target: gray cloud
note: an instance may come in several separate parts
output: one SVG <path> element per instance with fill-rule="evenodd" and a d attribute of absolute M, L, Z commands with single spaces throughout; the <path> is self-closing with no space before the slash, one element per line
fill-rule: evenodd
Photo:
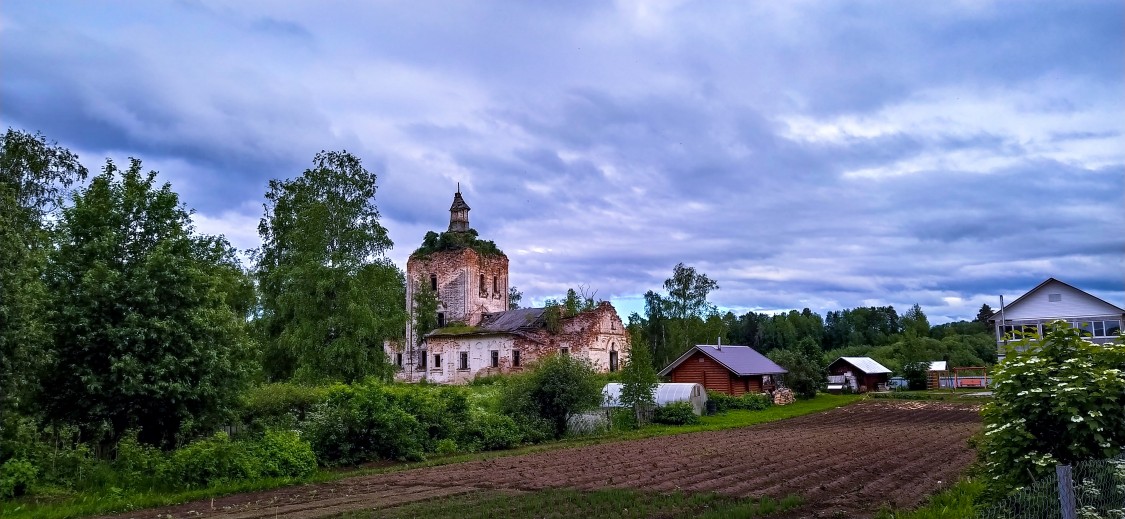
<path fill-rule="evenodd" d="M 0 123 L 42 132 L 79 151 L 96 167 L 102 156 L 136 155 L 161 171 L 210 226 L 255 246 L 244 226 L 258 217 L 267 179 L 297 176 L 320 149 L 349 149 L 379 174 L 378 205 L 397 245 L 390 256 L 402 265 L 426 230 L 445 228 L 451 195 L 458 181 L 471 207 L 473 226 L 509 253 L 513 280 L 534 301 L 583 283 L 632 310 L 645 290 L 657 290 L 677 262 L 692 264 L 721 283 L 714 302 L 737 310 L 809 307 L 819 312 L 868 304 L 922 305 L 935 319 L 971 318 L 982 303 L 1002 293 L 1013 297 L 1053 275 L 1120 304 L 1125 300 L 1125 152 L 1120 143 L 1124 63 L 1118 58 L 1125 7 L 1117 3 L 923 4 L 877 2 L 725 4 L 715 2 L 535 4 L 488 2 L 348 6 L 200 2 L 122 7 L 7 5 L 0 21 Z"/>

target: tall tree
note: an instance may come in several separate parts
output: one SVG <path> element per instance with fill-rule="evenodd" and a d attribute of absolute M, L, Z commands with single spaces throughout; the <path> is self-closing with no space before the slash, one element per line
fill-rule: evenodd
<path fill-rule="evenodd" d="M 88 439 L 116 438 L 128 428 L 138 428 L 141 441 L 170 447 L 181 430 L 217 425 L 229 409 L 246 374 L 245 352 L 249 349 L 244 312 L 250 307 L 248 282 L 231 248 L 223 239 L 195 234 L 188 213 L 168 184 L 155 188 L 156 172 L 142 173 L 140 160 L 133 159 L 123 173 L 109 160 L 101 173 L 61 214 L 57 243 L 47 267 L 47 286 L 54 299 L 49 319 L 53 332 L 52 365 L 43 384 L 51 389 L 44 397 L 47 416 L 55 421 L 77 424 Z"/>
<path fill-rule="evenodd" d="M 58 216 L 57 211 L 63 205 L 69 185 L 86 177 L 87 171 L 70 151 L 48 141 L 43 135 L 8 129 L 0 138 L 0 429 L 11 430 L 4 422 L 6 411 L 24 409 L 30 402 L 33 389 L 40 386 L 34 378 L 46 359 L 47 329 L 45 321 L 47 295 L 42 279 L 49 242 L 49 222 Z"/>
<path fill-rule="evenodd" d="M 622 372 L 621 403 L 633 409 L 636 426 L 643 425 L 644 411 L 655 406 L 655 392 L 659 379 L 654 368 L 649 348 L 644 342 L 633 337 L 630 348 L 629 357 Z M 630 329 L 631 335 L 634 329 Z"/>
<path fill-rule="evenodd" d="M 695 268 L 679 263 L 674 267 L 672 277 L 664 281 L 664 288 L 668 295 L 666 299 L 670 316 L 674 318 L 683 319 L 693 316 L 700 317 L 713 312 L 714 308 L 707 300 L 707 296 L 713 291 L 719 289 L 719 285 L 704 274 L 697 272 Z"/>
<path fill-rule="evenodd" d="M 930 326 L 927 318 L 919 304 L 916 303 L 902 315 L 899 321 L 904 333 L 911 334 L 917 337 L 928 337 L 930 332 Z"/>
<path fill-rule="evenodd" d="M 518 288 L 514 286 L 509 286 L 509 310 L 512 310 L 520 308 L 520 304 L 522 300 L 523 294 Z"/>
<path fill-rule="evenodd" d="M 265 214 L 258 227 L 263 246 L 256 255 L 265 344 L 264 355 L 277 361 L 267 366 L 270 379 L 331 380 L 353 381 L 368 376 L 388 377 L 392 369 L 383 349 L 384 340 L 402 337 L 406 321 L 404 276 L 384 254 L 393 244 L 381 223 L 375 203 L 376 175 L 363 168 L 360 160 L 348 152 L 321 152 L 314 157 L 313 167 L 294 180 L 271 180 L 266 195 Z"/>

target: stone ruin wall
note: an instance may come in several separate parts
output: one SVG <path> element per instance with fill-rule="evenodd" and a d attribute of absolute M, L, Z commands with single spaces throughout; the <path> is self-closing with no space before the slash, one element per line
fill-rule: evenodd
<path fill-rule="evenodd" d="M 604 302 L 593 310 L 562 320 L 560 333 L 552 334 L 543 328 L 529 332 L 525 336 L 510 334 L 490 334 L 447 336 L 432 336 L 427 339 L 428 355 L 427 377 L 430 381 L 445 383 L 468 383 L 478 376 L 517 372 L 536 360 L 558 352 L 564 347 L 569 349 L 569 354 L 590 360 L 601 373 L 609 370 L 611 349 L 618 352 L 618 370 L 628 358 L 629 338 L 621 319 L 611 304 Z M 459 370 L 459 354 L 462 350 L 469 352 L 469 370 Z M 512 365 L 512 350 L 519 350 L 521 359 L 519 368 Z M 439 370 L 432 365 L 433 354 L 442 355 L 442 366 Z M 491 353 L 498 350 L 498 367 L 491 367 Z"/>
<path fill-rule="evenodd" d="M 441 251 L 422 257 L 411 257 L 407 263 L 407 308 L 412 309 L 415 282 L 430 286 L 432 274 L 436 276 L 438 297 L 440 303 L 439 312 L 444 312 L 446 324 L 458 321 L 474 326 L 480 323 L 482 314 L 508 310 L 508 258 L 504 255 L 482 255 L 474 250 L 467 248 L 455 251 Z M 407 340 L 415 339 L 412 319 L 407 322 Z M 484 278 L 483 287 L 480 280 L 483 274 Z M 495 277 L 495 290 L 492 282 Z"/>

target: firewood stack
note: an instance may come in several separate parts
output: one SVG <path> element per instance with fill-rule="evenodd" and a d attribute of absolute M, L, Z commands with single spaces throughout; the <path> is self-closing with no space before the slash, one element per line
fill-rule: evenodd
<path fill-rule="evenodd" d="M 779 388 L 773 392 L 773 400 L 775 405 L 786 405 L 794 402 L 795 398 L 793 392 L 788 388 Z"/>

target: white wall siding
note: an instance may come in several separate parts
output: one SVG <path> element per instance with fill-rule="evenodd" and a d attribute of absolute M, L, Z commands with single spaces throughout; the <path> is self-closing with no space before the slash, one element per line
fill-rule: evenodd
<path fill-rule="evenodd" d="M 1091 295 L 1062 283 L 1055 281 L 1051 281 L 1026 296 L 1015 304 L 1004 307 L 1004 320 L 1092 317 L 1096 316 L 1121 317 L 1121 310 Z M 1061 301 L 1053 302 L 1049 301 L 1049 294 L 1061 294 Z"/>

